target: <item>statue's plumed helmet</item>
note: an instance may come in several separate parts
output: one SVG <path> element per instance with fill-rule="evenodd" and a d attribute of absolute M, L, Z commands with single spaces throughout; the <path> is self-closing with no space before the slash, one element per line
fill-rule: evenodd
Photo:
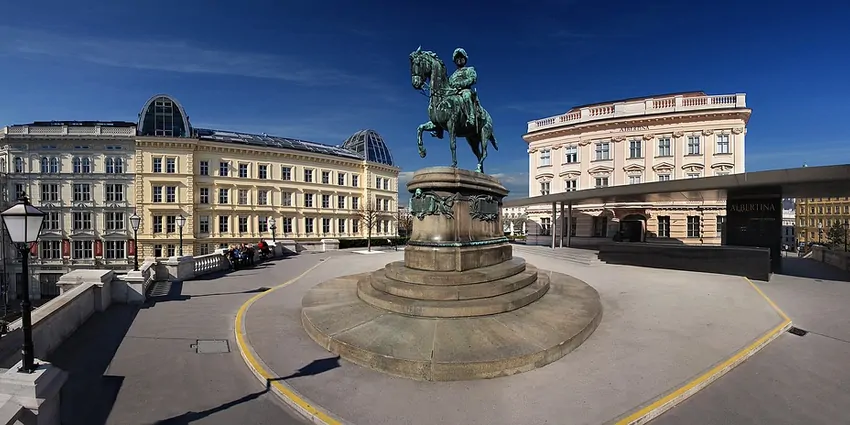
<path fill-rule="evenodd" d="M 459 56 L 464 58 L 468 60 L 468 56 L 466 52 L 463 48 L 458 48 L 454 50 L 453 56 L 453 60 L 456 60 Z"/>

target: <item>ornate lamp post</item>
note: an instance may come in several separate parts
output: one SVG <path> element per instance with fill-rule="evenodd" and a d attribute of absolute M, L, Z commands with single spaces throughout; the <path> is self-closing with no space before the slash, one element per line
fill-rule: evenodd
<path fill-rule="evenodd" d="M 0 214 L 10 237 L 11 242 L 15 244 L 22 256 L 22 270 L 23 280 L 21 310 L 22 308 L 22 329 L 23 333 L 22 358 L 22 366 L 19 371 L 25 373 L 33 373 L 36 368 L 34 357 L 32 333 L 31 304 L 29 292 L 29 280 L 28 261 L 30 253 L 30 244 L 38 240 L 45 215 L 42 211 L 30 204 L 26 195 L 21 192 L 17 203 Z"/>
<path fill-rule="evenodd" d="M 272 217 L 268 217 L 267 222 L 268 226 L 271 231 L 272 239 L 273 239 L 273 243 L 276 243 L 276 223 L 274 218 Z"/>
<path fill-rule="evenodd" d="M 183 229 L 186 222 L 186 218 L 181 214 L 176 219 L 176 223 L 178 227 L 179 231 L 179 256 L 183 257 Z"/>
<path fill-rule="evenodd" d="M 820 221 L 819 220 L 817 224 L 818 232 L 818 244 L 821 244 L 822 242 L 823 230 L 823 223 Z"/>
<path fill-rule="evenodd" d="M 134 234 L 134 271 L 139 271 L 139 262 L 138 260 L 139 256 L 138 231 L 140 227 L 141 218 L 136 212 L 129 218 L 131 226 L 133 230 Z"/>

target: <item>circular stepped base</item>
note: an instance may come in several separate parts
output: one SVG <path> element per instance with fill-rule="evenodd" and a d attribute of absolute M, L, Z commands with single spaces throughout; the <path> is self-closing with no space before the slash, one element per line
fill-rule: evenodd
<path fill-rule="evenodd" d="M 549 290 L 549 278 L 545 275 L 538 275 L 536 271 L 528 272 L 494 282 L 488 282 L 476 285 L 485 285 L 485 288 L 474 287 L 466 293 L 475 298 L 458 299 L 459 292 L 473 285 L 462 285 L 453 290 L 450 294 L 457 294 L 453 299 L 439 299 L 441 300 L 407 298 L 380 291 L 374 286 L 377 281 L 379 286 L 405 284 L 382 277 L 384 271 L 380 270 L 361 279 L 358 283 L 358 294 L 360 299 L 371 305 L 388 311 L 411 316 L 438 318 L 453 318 L 492 315 L 512 311 L 530 304 L 540 299 Z M 500 295 L 483 297 L 475 296 L 476 289 L 489 291 L 494 287 L 503 290 Z M 445 291 L 438 291 L 442 294 L 449 293 Z"/>
<path fill-rule="evenodd" d="M 346 276 L 324 282 L 311 289 L 302 300 L 302 323 L 309 336 L 324 348 L 353 363 L 385 373 L 410 379 L 432 381 L 470 380 L 511 375 L 541 367 L 562 357 L 580 345 L 597 328 L 602 316 L 602 307 L 597 291 L 585 283 L 568 275 L 539 270 L 536 282 L 513 293 L 539 285 L 547 285 L 549 289 L 540 291 L 541 298 L 522 308 L 490 316 L 442 318 L 417 317 L 374 307 L 358 298 L 358 285 L 362 293 L 371 291 L 387 297 L 372 287 L 373 273 Z M 410 300 L 419 303 L 435 302 L 426 300 Z"/>
<path fill-rule="evenodd" d="M 452 301 L 494 297 L 516 291 L 532 284 L 537 280 L 537 268 L 529 265 L 525 270 L 513 275 L 487 282 L 470 283 L 459 285 L 425 285 L 396 280 L 388 277 L 385 270 L 379 270 L 371 273 L 371 285 L 375 289 L 393 296 L 417 300 Z"/>

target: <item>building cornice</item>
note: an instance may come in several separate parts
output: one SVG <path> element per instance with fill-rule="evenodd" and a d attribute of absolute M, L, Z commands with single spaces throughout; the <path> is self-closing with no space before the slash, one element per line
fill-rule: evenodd
<path fill-rule="evenodd" d="M 591 132 L 620 129 L 624 127 L 636 128 L 672 124 L 684 124 L 693 122 L 731 120 L 742 120 L 745 126 L 751 114 L 751 109 L 737 108 L 736 109 L 681 112 L 644 116 L 617 118 L 570 125 L 528 133 L 522 136 L 527 143 L 571 135 L 578 135 Z"/>

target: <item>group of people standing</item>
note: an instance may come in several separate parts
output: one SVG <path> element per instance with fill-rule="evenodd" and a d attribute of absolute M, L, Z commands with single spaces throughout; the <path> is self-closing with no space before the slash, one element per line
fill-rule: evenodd
<path fill-rule="evenodd" d="M 256 260 L 257 252 L 259 252 L 260 259 L 267 259 L 272 257 L 270 247 L 267 242 L 261 240 L 256 244 L 249 244 L 243 243 L 234 245 L 229 248 L 227 252 L 227 256 L 230 261 L 233 268 L 235 269 L 244 266 L 254 266 Z"/>

